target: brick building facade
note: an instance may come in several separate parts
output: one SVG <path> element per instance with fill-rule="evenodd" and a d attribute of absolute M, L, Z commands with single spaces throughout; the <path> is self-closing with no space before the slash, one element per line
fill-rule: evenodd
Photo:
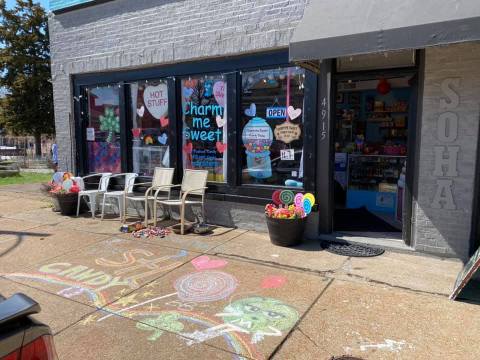
<path fill-rule="evenodd" d="M 116 79 L 115 84 L 122 81 L 122 72 L 126 79 L 132 79 L 138 70 L 154 75 L 156 69 L 173 69 L 171 75 L 182 65 L 181 76 L 187 76 L 189 68 L 207 62 L 207 68 L 212 69 L 221 61 L 225 77 L 235 71 L 238 77 L 242 76 L 242 65 L 236 65 L 243 56 L 248 57 L 249 69 L 257 54 L 267 65 L 269 54 L 272 59 L 271 67 L 278 66 L 275 57 L 283 57 L 282 51 L 287 51 L 291 38 L 305 11 L 308 0 L 219 0 L 197 1 L 114 0 L 53 13 L 49 19 L 51 42 L 56 128 L 61 168 L 84 172 L 78 165 L 78 153 L 83 151 L 78 142 L 78 118 L 83 115 L 83 109 L 75 98 L 78 79 L 88 78 L 91 84 L 98 73 L 100 85 L 107 79 Z M 476 195 L 475 186 L 478 136 L 480 73 L 480 46 L 477 41 L 443 46 L 428 47 L 417 52 L 422 60 L 417 60 L 419 77 L 416 127 L 418 131 L 415 156 L 411 157 L 414 180 L 409 227 L 410 246 L 416 250 L 466 259 L 473 248 L 472 237 L 475 233 Z M 261 214 L 267 196 L 253 191 L 251 198 L 240 192 L 237 199 L 219 191 L 209 199 L 207 209 L 211 221 L 228 225 L 265 229 Z M 312 91 L 316 93 L 322 80 L 320 75 L 307 71 L 305 86 L 305 98 Z M 313 150 L 310 159 L 305 159 L 304 167 L 315 168 L 317 143 L 314 134 L 305 137 L 305 143 Z M 305 190 L 315 192 L 320 203 L 323 196 L 316 187 L 318 172 Z M 320 120 L 304 107 L 305 114 L 309 113 L 307 120 L 315 124 Z M 310 236 L 317 236 L 318 223 L 312 220 Z M 258 197 L 256 203 L 248 199 Z M 231 62 L 231 71 L 226 70 Z M 218 206 L 225 210 L 219 213 Z"/>

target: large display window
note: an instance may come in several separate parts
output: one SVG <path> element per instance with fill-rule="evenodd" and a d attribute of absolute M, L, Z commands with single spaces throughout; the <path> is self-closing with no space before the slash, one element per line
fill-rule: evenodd
<path fill-rule="evenodd" d="M 182 105 L 182 120 L 183 124 L 182 139 L 183 169 L 194 169 L 209 170 L 208 181 L 223 183 L 227 181 L 227 111 L 226 106 L 227 88 L 224 76 L 220 75 L 212 75 L 208 76 L 194 76 L 182 79 L 181 83 Z"/>
<path fill-rule="evenodd" d="M 243 147 L 242 156 L 242 184 L 248 184 L 303 188 L 303 181 L 304 97 L 305 70 L 297 67 L 280 68 L 243 73 L 242 80 L 241 121 L 242 143 Z"/>
<path fill-rule="evenodd" d="M 169 134 L 169 120 L 168 113 L 169 103 L 167 82 L 163 80 L 157 81 L 144 81 L 130 84 L 130 98 L 132 119 L 131 136 L 132 166 L 135 173 L 149 176 L 153 175 L 155 167 L 170 167 L 170 154 L 169 147 L 170 143 Z"/>
<path fill-rule="evenodd" d="M 120 125 L 119 87 L 115 86 L 103 86 L 101 87 L 94 87 L 87 89 L 88 103 L 88 116 L 86 128 L 87 155 L 88 173 L 108 172 L 117 173 L 121 171 Z"/>
<path fill-rule="evenodd" d="M 175 181 L 181 182 L 184 169 L 208 170 L 209 193 L 235 197 L 252 198 L 254 202 L 261 203 L 271 196 L 272 188 L 276 187 L 315 191 L 314 168 L 303 166 L 304 158 L 313 159 L 315 150 L 317 76 L 299 67 L 289 66 L 287 52 L 278 52 L 276 57 L 269 54 L 258 54 L 251 56 L 174 65 L 100 74 L 84 74 L 73 77 L 76 125 L 75 133 L 79 144 L 78 161 L 80 173 L 131 171 L 146 177 L 152 176 L 156 167 L 175 167 Z"/>

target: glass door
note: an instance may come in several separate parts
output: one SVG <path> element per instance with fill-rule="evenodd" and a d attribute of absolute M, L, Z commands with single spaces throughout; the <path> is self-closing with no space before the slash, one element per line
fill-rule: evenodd
<path fill-rule="evenodd" d="M 122 156 L 121 156 L 120 133 L 121 129 L 120 122 L 120 87 L 108 85 L 97 87 L 87 89 L 88 105 L 86 125 L 86 159 L 87 165 L 86 169 L 88 173 L 110 172 L 115 173 L 121 172 Z"/>
<path fill-rule="evenodd" d="M 168 89 L 168 85 L 166 80 L 158 80 L 156 81 L 141 81 L 130 85 L 130 99 L 132 119 L 131 128 L 131 143 L 128 145 L 132 152 L 132 170 L 140 175 L 147 176 L 152 176 L 156 167 L 170 167 L 170 146 L 171 140 L 169 136 L 170 119 L 168 113 L 169 106 Z"/>

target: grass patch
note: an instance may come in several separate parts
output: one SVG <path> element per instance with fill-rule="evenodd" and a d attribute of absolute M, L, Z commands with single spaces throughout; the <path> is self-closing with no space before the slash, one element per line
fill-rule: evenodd
<path fill-rule="evenodd" d="M 7 185 L 22 184 L 41 183 L 45 183 L 50 181 L 52 177 L 52 173 L 41 173 L 25 172 L 21 172 L 19 175 L 1 178 L 0 176 L 0 186 Z"/>

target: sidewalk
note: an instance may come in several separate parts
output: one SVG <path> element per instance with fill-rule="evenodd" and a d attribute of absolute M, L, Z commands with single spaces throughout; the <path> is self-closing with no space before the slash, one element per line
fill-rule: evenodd
<path fill-rule="evenodd" d="M 129 234 L 120 234 L 118 220 L 63 217 L 51 211 L 48 201 L 37 193 L 35 186 L 15 187 L 0 187 L 0 291 L 5 297 L 17 292 L 24 292 L 41 303 L 42 311 L 37 317 L 51 326 L 60 359 L 327 359 L 349 355 L 359 359 L 480 359 L 480 307 L 447 299 L 462 264 L 454 260 L 390 252 L 376 258 L 346 258 L 322 251 L 317 243 L 307 243 L 296 249 L 273 247 L 266 234 L 236 229 L 216 228 L 213 234 L 205 236 L 171 234 L 164 238 L 135 239 Z"/>

